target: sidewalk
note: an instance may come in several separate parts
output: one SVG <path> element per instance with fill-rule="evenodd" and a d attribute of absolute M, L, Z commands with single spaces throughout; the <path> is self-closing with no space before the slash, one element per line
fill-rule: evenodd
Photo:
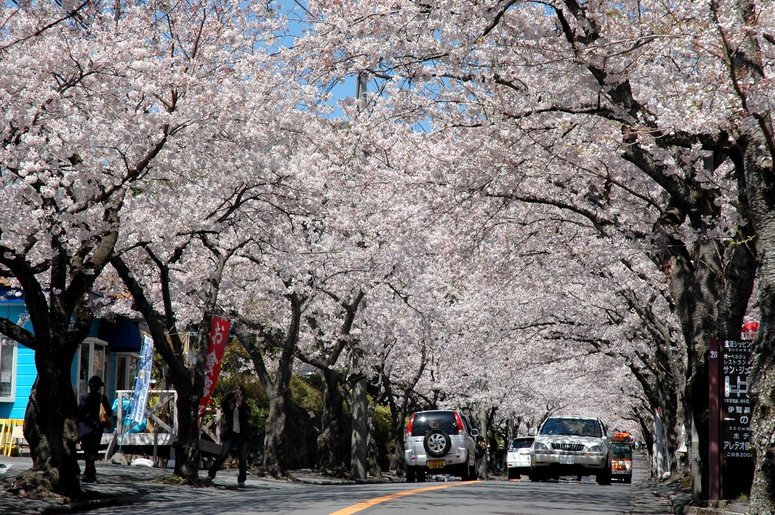
<path fill-rule="evenodd" d="M 92 500 L 67 503 L 58 498 L 33 499 L 21 498 L 5 493 L 4 488 L 21 472 L 31 467 L 31 458 L 0 457 L 0 505 L 2 513 L 49 515 L 47 514 L 84 512 L 101 507 L 131 504 L 150 497 L 158 501 L 167 496 L 180 495 L 180 487 L 163 483 L 158 479 L 171 477 L 172 469 L 97 463 L 97 484 L 83 484 L 83 489 L 96 494 Z M 746 513 L 747 503 L 732 503 L 724 508 L 700 508 L 687 505 L 691 498 L 690 491 L 684 490 L 676 491 L 675 485 L 663 482 L 646 481 L 644 476 L 639 475 L 633 481 L 629 515 L 669 515 L 678 513 L 686 515 L 729 515 Z M 339 484 L 353 484 L 354 482 L 321 475 L 307 469 L 290 471 L 291 477 L 297 481 L 314 484 L 332 485 Z M 236 484 L 237 469 L 225 469 L 218 473 L 218 484 Z M 276 480 L 249 476 L 248 484 Z M 385 479 L 368 481 L 373 482 L 404 481 L 388 475 Z"/>

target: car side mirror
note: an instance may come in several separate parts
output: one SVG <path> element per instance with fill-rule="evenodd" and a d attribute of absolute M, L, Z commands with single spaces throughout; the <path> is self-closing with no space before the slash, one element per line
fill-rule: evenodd
<path fill-rule="evenodd" d="M 470 431 L 470 435 L 473 437 L 477 437 L 479 434 L 479 433 L 478 429 L 471 429 Z"/>
<path fill-rule="evenodd" d="M 530 428 L 528 432 L 528 435 L 531 436 L 536 436 L 537 434 L 537 428 Z"/>

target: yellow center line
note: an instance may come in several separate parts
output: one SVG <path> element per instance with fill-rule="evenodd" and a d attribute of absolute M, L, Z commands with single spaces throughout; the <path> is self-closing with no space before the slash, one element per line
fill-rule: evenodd
<path fill-rule="evenodd" d="M 332 513 L 329 515 L 350 515 L 381 503 L 410 495 L 445 488 L 467 484 L 473 484 L 470 482 L 456 482 L 452 483 L 446 483 L 442 485 L 409 490 L 404 491 L 373 499 L 359 503 Z"/>

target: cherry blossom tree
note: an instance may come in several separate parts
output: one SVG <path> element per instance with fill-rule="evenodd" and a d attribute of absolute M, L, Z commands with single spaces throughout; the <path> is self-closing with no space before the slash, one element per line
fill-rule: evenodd
<path fill-rule="evenodd" d="M 687 424 L 694 424 L 700 436 L 703 471 L 708 434 L 703 414 L 707 408 L 707 340 L 712 336 L 736 339 L 752 288 L 758 258 L 759 304 L 767 305 L 769 274 L 767 260 L 770 206 L 763 200 L 772 168 L 769 88 L 771 15 L 755 2 L 705 2 L 668 6 L 658 3 L 579 4 L 573 1 L 536 4 L 513 1 L 476 3 L 451 1 L 430 3 L 404 2 L 395 3 L 361 2 L 354 6 L 330 2 L 308 2 L 316 26 L 310 41 L 329 43 L 317 46 L 336 74 L 351 70 L 379 77 L 395 111 L 411 122 L 430 124 L 466 150 L 466 160 L 456 163 L 460 185 L 473 194 L 566 209 L 604 236 L 614 231 L 640 242 L 665 275 L 687 347 Z M 766 445 L 758 449 L 761 468 L 755 490 L 758 499 L 771 499 L 767 467 L 769 451 Z M 757 357 L 754 378 L 767 383 L 765 361 Z M 771 339 L 766 331 L 760 333 L 761 349 L 767 348 Z M 769 440 L 761 427 L 756 445 Z"/>
<path fill-rule="evenodd" d="M 218 283 L 227 259 L 242 243 L 227 228 L 236 210 L 281 182 L 272 148 L 277 139 L 271 133 L 284 119 L 276 113 L 287 103 L 295 111 L 299 99 L 287 100 L 285 84 L 269 58 L 274 31 L 265 24 L 276 19 L 272 10 L 227 2 L 198 2 L 171 5 L 123 2 L 109 6 L 88 2 L 69 11 L 49 3 L 3 6 L 2 52 L 4 111 L 2 170 L 4 203 L 2 225 L 5 275 L 15 278 L 22 287 L 35 331 L 34 336 L 4 319 L 3 332 L 34 349 L 39 375 L 29 403 L 25 427 L 34 457 L 34 468 L 17 479 L 13 488 L 21 492 L 37 485 L 71 497 L 79 493 L 75 443 L 77 439 L 74 398 L 69 383 L 70 364 L 81 340 L 88 334 L 93 311 L 127 310 L 119 304 L 92 303 L 88 295 L 93 288 L 104 288 L 105 299 L 118 290 L 115 281 L 99 275 L 111 260 L 150 323 L 157 347 L 170 365 L 181 408 L 178 474 L 190 479 L 197 477 L 196 408 L 202 389 L 206 327 L 217 306 Z M 194 326 L 201 333 L 195 353 L 202 365 L 189 373 L 176 330 Z M 268 111 L 271 123 L 258 119 Z"/>
<path fill-rule="evenodd" d="M 15 480 L 12 491 L 30 492 L 40 488 L 70 497 L 80 495 L 75 447 L 77 439 L 76 400 L 70 385 L 70 364 L 93 319 L 90 291 L 109 260 L 118 239 L 122 207 L 132 188 L 151 178 L 166 157 L 165 146 L 178 137 L 185 124 L 169 115 L 175 99 L 161 93 L 165 67 L 155 47 L 143 39 L 150 32 L 135 29 L 154 27 L 141 14 L 126 21 L 126 32 L 116 28 L 116 19 L 91 2 L 58 4 L 44 2 L 24 5 L 4 4 L 0 13 L 4 29 L 0 37 L 3 110 L 1 169 L 3 179 L 2 238 L 2 273 L 21 287 L 35 334 L 3 318 L 2 332 L 34 350 L 38 374 L 25 415 L 25 435 L 31 446 L 34 466 Z"/>

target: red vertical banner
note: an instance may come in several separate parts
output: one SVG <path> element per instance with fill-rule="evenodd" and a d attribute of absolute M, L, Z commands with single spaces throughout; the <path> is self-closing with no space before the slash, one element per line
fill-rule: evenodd
<path fill-rule="evenodd" d="M 203 415 L 212 394 L 215 388 L 220 370 L 221 362 L 228 339 L 230 328 L 230 322 L 216 317 L 213 317 L 211 324 L 210 335 L 209 340 L 205 373 L 205 384 L 202 397 L 199 404 L 199 418 Z"/>
<path fill-rule="evenodd" d="M 719 375 L 720 347 L 718 337 L 709 339 L 708 371 L 709 383 L 709 455 L 708 459 L 709 473 L 709 500 L 721 500 L 721 481 L 720 424 Z"/>

